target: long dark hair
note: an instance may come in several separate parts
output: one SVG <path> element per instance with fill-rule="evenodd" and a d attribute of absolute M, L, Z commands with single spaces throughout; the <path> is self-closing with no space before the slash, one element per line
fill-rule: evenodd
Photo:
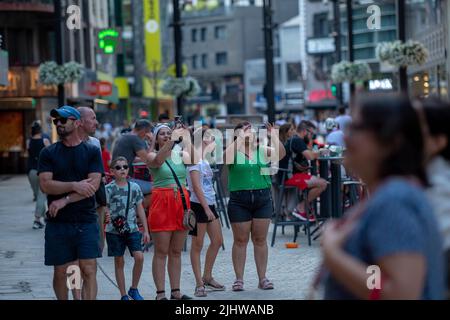
<path fill-rule="evenodd" d="M 429 132 L 431 136 L 438 136 L 443 135 L 447 137 L 447 145 L 440 153 L 440 155 L 450 162 L 450 102 L 442 100 L 433 97 L 422 101 L 423 108 Z"/>
<path fill-rule="evenodd" d="M 279 129 L 279 139 L 284 145 L 287 141 L 288 139 L 288 134 L 291 128 L 293 128 L 293 124 L 289 123 L 288 123 L 281 125 Z"/>
<path fill-rule="evenodd" d="M 361 124 L 365 130 L 371 131 L 380 144 L 385 147 L 388 152 L 379 169 L 378 173 L 380 178 L 385 178 L 391 176 L 413 176 L 418 178 L 424 185 L 428 184 L 425 168 L 424 141 L 421 128 L 419 115 L 413 107 L 411 102 L 406 96 L 395 94 L 389 95 L 384 94 L 380 95 L 370 95 L 362 97 L 358 102 L 359 109 L 361 117 Z"/>

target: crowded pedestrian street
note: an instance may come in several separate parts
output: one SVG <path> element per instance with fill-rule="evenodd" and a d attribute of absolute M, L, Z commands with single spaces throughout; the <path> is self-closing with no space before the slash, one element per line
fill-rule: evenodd
<path fill-rule="evenodd" d="M 0 181 L 0 217 L 2 222 L 0 226 L 0 300 L 54 300 L 55 296 L 52 287 L 52 273 L 44 264 L 44 230 L 32 230 L 29 218 L 32 214 L 34 206 L 32 194 L 26 176 L 1 176 Z M 285 235 L 277 235 L 277 241 L 274 247 L 270 249 L 269 256 L 268 273 L 279 290 L 262 291 L 257 288 L 257 278 L 251 249 L 249 251 L 246 269 L 247 289 L 242 292 L 232 292 L 231 287 L 234 277 L 231 255 L 232 236 L 231 231 L 223 226 L 225 250 L 219 252 L 214 269 L 218 279 L 227 287 L 226 291 L 213 293 L 202 299 L 235 300 L 278 300 L 305 299 L 307 295 L 314 275 L 320 263 L 320 256 L 319 243 L 316 242 L 309 248 L 306 237 L 300 235 L 298 240 L 299 248 L 293 249 L 287 249 L 284 244 L 293 240 L 293 228 L 286 227 Z M 98 259 L 98 300 L 117 300 L 117 290 L 114 275 L 114 262 L 112 257 L 107 257 L 105 248 L 103 258 Z M 155 286 L 151 277 L 151 260 L 154 250 L 151 248 L 145 253 L 144 268 L 140 285 L 140 291 L 145 299 L 154 299 Z M 183 252 L 182 261 L 182 285 L 187 293 L 194 293 L 195 283 L 188 252 Z M 125 267 L 126 282 L 130 283 L 132 260 L 127 252 Z"/>

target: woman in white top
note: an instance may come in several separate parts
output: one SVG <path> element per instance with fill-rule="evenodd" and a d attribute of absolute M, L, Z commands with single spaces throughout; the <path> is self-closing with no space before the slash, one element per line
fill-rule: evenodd
<path fill-rule="evenodd" d="M 188 173 L 187 177 L 189 188 L 191 192 L 191 209 L 196 213 L 197 224 L 195 229 L 189 233 L 193 236 L 190 254 L 191 262 L 196 281 L 196 287 L 194 295 L 197 297 L 207 297 L 206 288 L 213 291 L 222 291 L 226 288 L 221 284 L 214 280 L 212 273 L 214 263 L 223 241 L 221 226 L 218 215 L 215 209 L 215 192 L 213 186 L 213 173 L 208 162 L 204 157 L 205 150 L 212 150 L 215 146 L 214 137 L 207 132 L 209 130 L 200 128 L 202 139 L 202 148 L 198 153 L 201 157 L 200 161 L 195 165 L 188 167 Z M 205 265 L 202 278 L 200 256 L 203 246 L 204 237 L 207 232 L 210 239 L 210 244 L 207 251 L 205 259 Z"/>

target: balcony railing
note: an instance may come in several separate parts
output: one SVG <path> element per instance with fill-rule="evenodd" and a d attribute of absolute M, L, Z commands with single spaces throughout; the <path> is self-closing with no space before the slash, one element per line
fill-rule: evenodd
<path fill-rule="evenodd" d="M 48 12 L 50 13 L 54 11 L 54 0 L 0 0 L 0 11 L 21 11 Z"/>

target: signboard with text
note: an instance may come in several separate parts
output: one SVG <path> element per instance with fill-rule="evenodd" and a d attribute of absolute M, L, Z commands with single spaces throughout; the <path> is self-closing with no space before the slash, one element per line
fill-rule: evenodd
<path fill-rule="evenodd" d="M 307 53 L 311 55 L 318 54 L 322 54 L 335 52 L 335 47 L 334 38 L 309 38 L 311 39 L 307 39 L 306 44 Z"/>

